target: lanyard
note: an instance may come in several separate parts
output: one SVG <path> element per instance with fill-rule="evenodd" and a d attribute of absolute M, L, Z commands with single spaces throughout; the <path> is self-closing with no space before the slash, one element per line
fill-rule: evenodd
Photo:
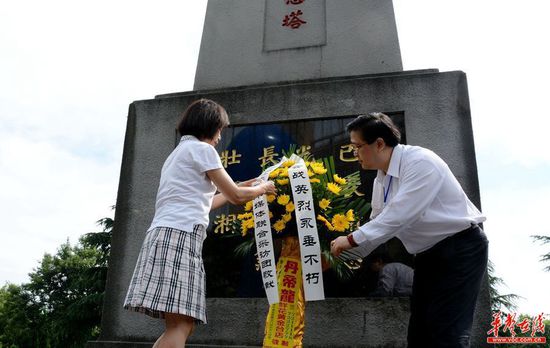
<path fill-rule="evenodd" d="M 384 189 L 384 206 L 386 203 L 387 199 L 390 189 L 393 177 L 394 176 L 390 176 L 389 182 L 387 190 Z"/>

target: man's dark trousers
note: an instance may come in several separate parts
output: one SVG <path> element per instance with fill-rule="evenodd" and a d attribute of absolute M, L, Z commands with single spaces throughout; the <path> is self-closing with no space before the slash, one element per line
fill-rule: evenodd
<path fill-rule="evenodd" d="M 443 240 L 428 250 L 415 256 L 415 271 L 413 285 L 413 293 L 411 299 L 411 314 L 408 332 L 408 347 L 470 347 L 470 338 L 474 312 L 478 294 L 486 271 L 488 258 L 488 240 L 480 227 L 474 225 L 469 228 Z"/>

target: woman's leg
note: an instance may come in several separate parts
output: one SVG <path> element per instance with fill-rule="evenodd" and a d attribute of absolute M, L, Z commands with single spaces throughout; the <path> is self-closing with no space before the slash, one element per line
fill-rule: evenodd
<path fill-rule="evenodd" d="M 153 348 L 184 348 L 186 340 L 192 333 L 194 325 L 194 319 L 191 317 L 179 314 L 169 313 L 165 313 L 165 324 L 166 328 L 165 331 L 154 344 Z"/>

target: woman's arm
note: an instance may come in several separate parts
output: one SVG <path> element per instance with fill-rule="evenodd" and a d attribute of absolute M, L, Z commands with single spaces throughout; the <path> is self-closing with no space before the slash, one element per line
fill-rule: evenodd
<path fill-rule="evenodd" d="M 217 193 L 213 198 L 211 209 L 212 210 L 218 209 L 228 203 L 228 201 L 226 197 L 221 193 Z"/>
<path fill-rule="evenodd" d="M 248 180 L 241 186 L 237 185 L 223 168 L 211 170 L 206 172 L 208 176 L 217 187 L 220 193 L 215 196 L 213 201 L 212 208 L 213 209 L 219 208 L 228 201 L 233 204 L 242 204 L 264 194 L 268 193 L 275 194 L 276 190 L 273 182 L 270 181 L 261 183 L 254 186 L 250 186 L 255 180 Z"/>

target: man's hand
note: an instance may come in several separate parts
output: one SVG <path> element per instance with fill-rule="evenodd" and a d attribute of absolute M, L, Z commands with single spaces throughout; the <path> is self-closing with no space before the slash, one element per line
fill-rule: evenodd
<path fill-rule="evenodd" d="M 331 244 L 331 253 L 336 257 L 338 257 L 341 253 L 343 251 L 351 248 L 352 246 L 349 242 L 346 236 L 340 236 L 332 241 Z"/>

